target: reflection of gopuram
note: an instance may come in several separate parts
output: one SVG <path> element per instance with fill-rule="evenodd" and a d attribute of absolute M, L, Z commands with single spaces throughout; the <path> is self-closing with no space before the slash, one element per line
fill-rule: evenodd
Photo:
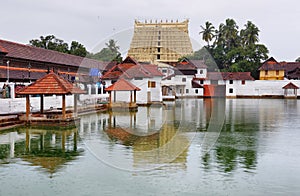
<path fill-rule="evenodd" d="M 190 141 L 179 131 L 179 125 L 176 125 L 175 116 L 175 103 L 171 106 L 165 106 L 165 108 L 158 107 L 158 108 L 142 108 L 139 112 L 138 120 L 136 114 L 137 113 L 132 113 L 127 116 L 129 118 L 127 126 L 121 127 L 116 122 L 118 118 L 123 118 L 125 117 L 119 114 L 110 114 L 108 127 L 105 131 L 110 138 L 119 140 L 125 145 L 132 146 L 133 152 L 134 167 L 144 166 L 144 164 L 154 164 L 177 163 L 185 168 L 187 153 L 187 149 Z M 146 119 L 144 128 L 142 125 L 141 119 Z M 161 113 L 161 115 L 150 115 L 153 114 L 157 114 Z M 146 111 L 143 113 L 143 109 Z M 141 116 L 141 112 L 144 116 Z M 155 124 L 159 122 L 159 125 Z"/>
<path fill-rule="evenodd" d="M 4 134 L 0 135 L 0 155 L 1 159 L 7 158 L 5 159 L 9 161 L 12 158 L 20 158 L 25 161 L 29 162 L 33 166 L 38 166 L 45 169 L 48 172 L 52 174 L 56 172 L 66 164 L 74 159 L 81 154 L 81 151 L 77 149 L 77 128 L 62 130 L 56 130 L 36 129 L 25 127 L 27 128 L 20 128 L 18 132 L 12 132 L 8 133 L 8 136 Z"/>

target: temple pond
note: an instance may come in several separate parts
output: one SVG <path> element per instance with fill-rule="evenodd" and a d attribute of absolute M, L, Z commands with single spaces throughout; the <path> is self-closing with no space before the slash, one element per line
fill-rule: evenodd
<path fill-rule="evenodd" d="M 266 99 L 187 99 L 174 102 L 167 102 L 165 106 L 139 107 L 137 112 L 123 112 L 101 113 L 82 116 L 79 126 L 66 129 L 60 128 L 39 128 L 21 127 L 0 133 L 0 195 L 168 195 L 300 195 L 300 164 L 300 125 L 299 121 L 300 113 L 300 100 Z"/>

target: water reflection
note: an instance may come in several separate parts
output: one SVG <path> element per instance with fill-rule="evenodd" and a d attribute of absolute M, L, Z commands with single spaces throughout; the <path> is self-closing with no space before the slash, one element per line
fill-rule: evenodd
<path fill-rule="evenodd" d="M 19 159 L 23 160 L 33 166 L 38 166 L 41 170 L 46 172 L 52 174 L 56 172 L 65 165 L 75 159 L 82 154 L 82 150 L 77 148 L 77 128 L 67 129 L 62 129 L 58 128 L 54 129 L 45 129 L 26 127 L 22 127 L 15 130 L 8 132 L 0 134 L 0 159 L 1 163 L 9 163 L 14 162 Z"/>
<path fill-rule="evenodd" d="M 166 164 L 172 163 L 176 164 L 180 167 L 184 168 L 186 163 L 187 153 L 191 138 L 187 137 L 184 133 L 181 123 L 183 110 L 176 104 L 172 103 L 161 107 L 140 107 L 138 112 L 113 112 L 92 117 L 88 116 L 81 118 L 81 125 L 80 134 L 85 141 L 90 150 L 102 161 L 114 167 L 127 170 L 148 169 Z M 190 126 L 191 130 L 185 125 L 186 130 L 196 131 L 196 126 Z M 96 132 L 89 128 L 90 123 L 95 124 Z M 102 146 L 103 142 L 107 142 L 110 147 L 106 148 Z M 97 142 L 96 138 L 100 138 L 101 142 Z"/>
<path fill-rule="evenodd" d="M 243 100 L 205 99 L 187 99 L 174 102 L 167 102 L 163 107 L 140 107 L 138 112 L 116 112 L 104 113 L 82 116 L 78 132 L 80 137 L 88 149 L 101 161 L 111 166 L 126 170 L 147 169 L 167 165 L 175 165 L 182 169 L 186 169 L 189 157 L 200 156 L 201 163 L 200 167 L 208 171 L 216 168 L 224 173 L 230 173 L 241 168 L 248 173 L 256 170 L 257 164 L 258 151 L 261 138 L 261 131 L 275 132 L 280 126 L 285 126 L 296 118 L 298 111 L 296 100 L 251 100 L 251 104 L 247 99 Z M 38 166 L 50 173 L 54 173 L 60 168 L 82 154 L 82 151 L 77 149 L 78 142 L 77 129 L 60 130 L 24 128 L 0 134 L 0 162 L 5 163 L 13 162 L 20 158 L 34 166 Z M 214 127 L 216 113 L 219 119 L 225 114 L 226 118 L 221 133 L 216 130 L 209 131 L 209 126 Z M 212 146 L 208 151 L 203 151 L 209 141 Z M 191 147 L 197 149 L 197 154 L 192 154 Z M 272 137 L 271 134 L 264 137 Z"/>

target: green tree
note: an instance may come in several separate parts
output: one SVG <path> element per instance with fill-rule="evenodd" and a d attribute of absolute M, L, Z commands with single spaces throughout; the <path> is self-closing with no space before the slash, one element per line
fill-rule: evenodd
<path fill-rule="evenodd" d="M 258 27 L 257 27 L 250 21 L 249 20 L 245 26 L 245 29 L 243 29 L 240 31 L 240 35 L 243 43 L 245 45 L 249 45 L 257 43 L 259 40 L 259 31 Z"/>
<path fill-rule="evenodd" d="M 119 51 L 117 51 L 121 48 L 118 46 L 117 45 L 117 41 L 113 40 L 114 39 L 110 39 L 107 44 L 106 42 L 105 44 L 109 50 L 113 52 L 114 53 L 119 53 Z"/>
<path fill-rule="evenodd" d="M 119 46 L 116 45 L 117 41 L 110 39 L 107 44 L 106 42 L 105 45 L 108 46 L 104 48 L 100 51 L 94 54 L 90 53 L 88 55 L 89 58 L 92 58 L 98 60 L 107 62 L 112 61 L 122 62 L 121 52 L 120 54 L 119 50 Z"/>
<path fill-rule="evenodd" d="M 253 77 L 258 78 L 258 74 L 257 70 L 260 65 L 264 61 L 268 58 L 268 50 L 266 46 L 258 43 L 259 39 L 259 30 L 253 23 L 249 21 L 245 24 L 243 29 L 239 31 L 239 28 L 236 22 L 232 19 L 226 19 L 225 23 L 221 23 L 218 27 L 214 32 L 213 39 L 208 41 L 213 41 L 212 45 L 208 47 L 204 47 L 192 55 L 187 57 L 193 59 L 205 60 L 205 62 L 211 71 L 215 67 L 213 62 L 215 62 L 221 71 L 242 72 L 251 72 Z M 210 22 L 206 22 L 207 26 L 212 26 Z M 202 32 L 202 40 L 204 38 Z M 208 52 L 211 55 L 207 55 Z"/>
<path fill-rule="evenodd" d="M 211 25 L 213 24 L 207 21 L 205 24 L 205 27 L 201 26 L 203 25 L 200 26 L 202 30 L 202 31 L 199 32 L 199 34 L 202 34 L 202 39 L 207 42 L 207 46 L 209 47 L 209 42 L 212 41 L 212 40 L 214 36 L 215 29 L 213 25 Z"/>
<path fill-rule="evenodd" d="M 46 36 L 40 36 L 40 39 L 36 39 L 30 40 L 30 44 L 33 46 L 34 46 L 46 49 L 53 50 L 65 53 L 69 53 L 68 44 L 66 43 L 62 40 L 61 39 L 57 39 L 54 35 L 48 35 Z"/>
<path fill-rule="evenodd" d="M 223 40 L 223 44 L 228 50 L 232 48 L 233 47 L 237 46 L 239 42 L 238 35 L 238 27 L 236 23 L 233 19 L 226 19 L 225 24 L 221 25 L 221 29 L 219 29 L 219 34 L 220 32 L 219 40 L 220 38 L 222 42 Z"/>
<path fill-rule="evenodd" d="M 76 41 L 72 41 L 71 44 L 69 52 L 70 54 L 78 56 L 85 57 L 87 54 L 88 53 L 86 49 L 83 45 Z"/>
<path fill-rule="evenodd" d="M 300 57 L 299 57 L 294 61 L 299 62 L 300 62 Z"/>
<path fill-rule="evenodd" d="M 30 45 L 50 50 L 58 51 L 59 52 L 66 53 L 78 56 L 85 57 L 88 53 L 86 49 L 83 45 L 76 41 L 72 41 L 71 44 L 70 49 L 68 43 L 66 43 L 62 40 L 57 38 L 53 35 L 48 35 L 46 36 L 40 36 L 40 39 L 33 39 L 29 41 Z"/>

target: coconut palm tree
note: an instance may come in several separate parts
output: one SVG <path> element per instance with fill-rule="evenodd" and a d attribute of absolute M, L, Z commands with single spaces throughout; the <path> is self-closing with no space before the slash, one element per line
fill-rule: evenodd
<path fill-rule="evenodd" d="M 121 48 L 118 46 L 117 45 L 117 41 L 116 41 L 112 39 L 110 39 L 107 44 L 106 42 L 105 44 L 109 50 L 110 49 L 112 52 L 117 53 L 119 52 L 117 51 Z"/>
<path fill-rule="evenodd" d="M 227 48 L 230 48 L 238 44 L 238 27 L 236 23 L 233 19 L 226 19 L 225 24 L 223 26 L 222 31 L 221 35 L 222 33 L 223 38 L 225 41 Z"/>
<path fill-rule="evenodd" d="M 258 27 L 257 27 L 250 21 L 249 20 L 245 26 L 245 27 L 246 28 L 241 30 L 240 35 L 242 39 L 243 44 L 245 45 L 249 45 L 257 43 L 259 40 L 259 31 Z"/>
<path fill-rule="evenodd" d="M 202 34 L 202 39 L 207 42 L 207 46 L 209 47 L 209 42 L 213 39 L 215 30 L 215 27 L 212 25 L 213 24 L 207 21 L 205 24 L 205 27 L 201 26 L 203 25 L 200 26 L 202 30 L 202 31 L 199 32 L 199 34 Z"/>

